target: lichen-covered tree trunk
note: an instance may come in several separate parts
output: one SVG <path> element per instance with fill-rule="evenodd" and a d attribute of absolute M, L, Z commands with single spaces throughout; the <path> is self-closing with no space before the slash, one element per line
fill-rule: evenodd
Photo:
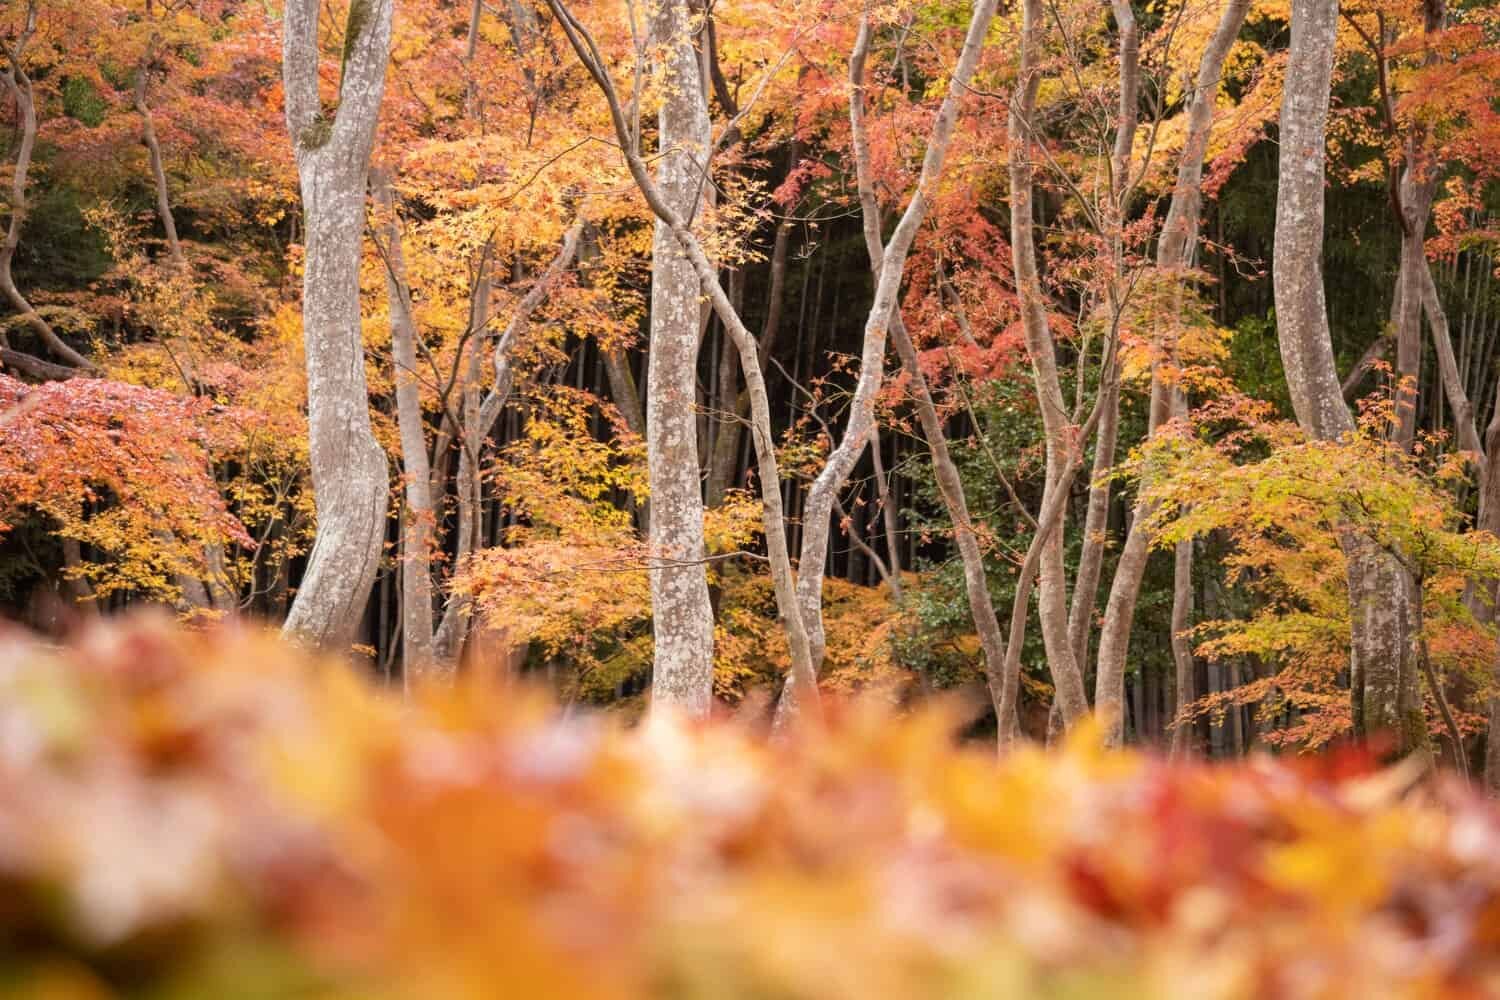
<path fill-rule="evenodd" d="M 290 637 L 334 648 L 347 646 L 357 629 L 377 572 L 387 512 L 388 470 L 385 454 L 373 436 L 369 416 L 359 305 L 359 275 L 368 165 L 384 86 L 393 0 L 354 0 L 350 7 L 338 107 L 329 119 L 319 104 L 318 0 L 289 0 L 284 19 L 283 75 L 287 122 L 299 174 L 306 233 L 303 316 L 307 377 L 310 466 L 317 514 L 317 532 L 307 566 L 282 631 Z"/>
<path fill-rule="evenodd" d="M 1355 423 L 1345 403 L 1335 367 L 1323 282 L 1323 254 L 1326 127 L 1338 16 L 1338 0 L 1292 0 L 1290 47 L 1281 117 L 1273 273 L 1279 344 L 1292 403 L 1300 425 L 1310 437 L 1332 441 L 1355 431 Z M 1349 530 L 1340 539 L 1347 567 L 1351 629 L 1351 696 L 1355 735 L 1390 740 L 1396 753 L 1411 752 L 1426 743 L 1416 691 L 1416 666 L 1412 640 L 1412 583 L 1396 556 Z"/>
<path fill-rule="evenodd" d="M 597 59 L 598 48 L 591 35 L 561 0 L 548 0 L 548 5 L 561 26 L 573 50 L 597 84 L 606 101 L 615 135 L 633 180 L 657 219 L 666 225 L 694 269 L 700 287 L 721 323 L 740 351 L 740 364 L 750 402 L 752 440 L 761 484 L 765 540 L 778 616 L 786 632 L 791 656 L 791 673 L 801 706 L 815 719 L 822 711 L 806 632 L 798 607 L 795 578 L 786 537 L 787 525 L 779 488 L 781 478 L 775 449 L 769 402 L 755 337 L 748 331 L 719 282 L 718 272 L 685 217 L 665 198 L 634 143 L 625 108 L 606 67 Z"/>
<path fill-rule="evenodd" d="M 646 400 L 646 423 L 651 512 L 649 536 L 654 647 L 653 706 L 670 706 L 693 717 L 707 715 L 712 698 L 713 618 L 706 575 L 695 404 L 701 314 L 698 275 L 665 222 L 657 221 L 653 241 L 649 353 Z M 692 42 L 692 17 L 687 0 L 658 0 L 653 17 L 654 37 L 666 55 L 657 70 L 663 93 L 658 119 L 660 151 L 655 182 L 663 200 L 684 218 L 692 219 L 703 187 L 712 130 L 697 55 Z"/>

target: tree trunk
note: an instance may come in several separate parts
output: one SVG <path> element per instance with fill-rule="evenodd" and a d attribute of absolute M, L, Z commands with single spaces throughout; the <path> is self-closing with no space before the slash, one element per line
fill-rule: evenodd
<path fill-rule="evenodd" d="M 571 13 L 562 0 L 548 0 L 548 5 L 562 27 L 571 47 L 605 96 L 616 138 L 632 177 L 656 218 L 666 225 L 693 266 L 701 291 L 707 295 L 716 315 L 738 347 L 751 408 L 751 425 L 761 487 L 765 538 L 778 614 L 787 634 L 791 658 L 791 673 L 800 703 L 816 716 L 822 712 L 807 634 L 798 608 L 795 577 L 787 543 L 787 525 L 780 490 L 781 477 L 776 457 L 769 401 L 759 363 L 757 342 L 744 325 L 718 281 L 718 273 L 686 220 L 663 196 L 634 144 L 623 104 L 605 66 L 597 58 L 598 47 L 589 33 Z"/>
<path fill-rule="evenodd" d="M 875 482 L 885 541 L 886 555 L 886 566 L 890 574 L 890 585 L 894 599 L 899 603 L 903 598 L 897 510 L 894 504 L 888 476 L 885 467 L 878 428 L 872 433 L 871 444 Z"/>
<path fill-rule="evenodd" d="M 1170 640 L 1175 669 L 1175 704 L 1172 749 L 1175 755 L 1186 755 L 1196 752 L 1196 724 L 1187 720 L 1187 710 L 1197 696 L 1195 685 L 1195 665 L 1188 633 L 1193 605 L 1192 586 L 1193 540 L 1185 539 L 1176 544 L 1174 554 L 1174 577 Z"/>
<path fill-rule="evenodd" d="M 1110 247 L 1111 279 L 1108 304 L 1111 316 L 1110 338 L 1115 338 L 1127 291 L 1124 255 L 1124 216 L 1131 189 L 1132 156 L 1139 115 L 1139 31 L 1129 0 L 1112 0 L 1112 10 L 1119 36 L 1119 94 L 1115 140 L 1110 161 L 1109 193 L 1106 236 Z M 1119 390 L 1116 372 L 1101 372 L 1101 392 L 1106 394 L 1104 413 L 1097 432 L 1082 542 L 1068 622 L 1069 645 L 1081 670 L 1086 662 L 1089 636 L 1101 576 L 1111 485 L 1108 473 L 1113 466 L 1118 434 Z M 1104 355 L 1111 355 L 1106 343 Z"/>
<path fill-rule="evenodd" d="M 701 328 L 698 278 L 667 224 L 658 220 L 653 240 L 649 356 L 646 403 L 647 448 L 651 501 L 649 541 L 654 644 L 653 706 L 674 708 L 696 718 L 707 715 L 712 699 L 713 619 L 706 576 L 696 423 L 696 370 Z M 664 94 L 658 120 L 660 153 L 656 181 L 662 199 L 684 219 L 691 220 L 697 209 L 711 143 L 711 125 L 693 38 L 688 0 L 659 0 L 654 13 L 653 36 L 664 52 L 664 64 L 658 67 Z"/>
<path fill-rule="evenodd" d="M 30 165 L 36 141 L 38 125 L 33 84 L 23 65 L 24 52 L 35 32 L 37 23 L 37 0 L 29 0 L 25 22 L 18 39 L 4 47 L 8 65 L 0 76 L 16 105 L 19 135 L 10 196 L 10 217 L 3 243 L 0 243 L 0 290 L 52 353 L 70 366 L 89 371 L 97 370 L 92 363 L 68 345 L 33 307 L 16 286 L 12 274 L 12 266 L 28 211 L 27 186 Z M 26 357 L 10 350 L 1 331 L 0 346 L 7 349 L 6 364 L 27 370 L 28 364 L 16 362 Z M 38 362 L 39 367 L 51 368 L 44 362 Z"/>
<path fill-rule="evenodd" d="M 716 507 L 722 503 L 726 491 L 733 486 L 741 444 L 741 427 L 749 412 L 748 398 L 742 393 L 733 392 L 738 376 L 738 353 L 731 339 L 726 335 L 719 371 L 720 384 L 727 399 L 733 399 L 734 409 L 733 418 L 721 418 L 718 437 L 710 459 L 706 491 L 708 505 Z M 759 337 L 759 354 L 762 359 L 769 357 L 778 334 L 785 301 L 785 277 L 792 231 L 791 220 L 784 220 L 777 224 L 770 263 L 766 318 Z M 793 140 L 791 166 L 796 167 L 799 145 Z"/>
<path fill-rule="evenodd" d="M 1410 451 L 1415 443 L 1417 408 L 1417 390 L 1421 379 L 1423 290 L 1424 276 L 1428 268 L 1425 252 L 1425 235 L 1436 185 L 1433 179 L 1421 177 L 1414 142 L 1408 142 L 1407 165 L 1400 183 L 1402 216 L 1400 222 L 1402 229 L 1400 259 L 1395 303 L 1397 371 L 1402 385 L 1398 388 L 1396 441 L 1405 451 Z"/>
<path fill-rule="evenodd" d="M 999 724 L 1000 746 L 1005 747 L 1014 729 L 1015 699 L 1006 697 L 1005 678 L 1005 642 L 988 588 L 983 553 L 968 510 L 961 477 L 949 451 L 940 418 L 920 367 L 917 353 L 900 315 L 896 312 L 892 319 L 892 337 L 911 384 L 919 419 L 931 453 L 938 489 L 954 529 L 955 542 L 961 557 L 966 591 L 972 617 L 984 656 L 986 681 Z"/>
<path fill-rule="evenodd" d="M 482 375 L 482 353 L 489 338 L 490 304 L 493 287 L 489 244 L 482 248 L 470 300 L 469 337 L 456 364 L 460 367 L 458 425 L 452 434 L 458 446 L 457 470 L 454 478 L 457 506 L 453 564 L 455 568 L 462 566 L 481 540 L 479 526 L 482 504 L 479 458 L 489 428 L 480 426 L 481 401 L 479 394 Z M 450 594 L 435 632 L 434 655 L 442 664 L 456 664 L 462 655 L 469 624 L 470 602 L 466 594 Z"/>
<path fill-rule="evenodd" d="M 1323 280 L 1325 139 L 1339 0 L 1292 0 L 1291 37 L 1281 121 L 1273 274 L 1279 345 L 1293 406 L 1302 429 L 1313 439 L 1333 441 L 1356 431 L 1335 370 Z M 1411 582 L 1395 556 L 1347 530 L 1341 540 L 1347 564 L 1351 627 L 1351 699 L 1356 737 L 1390 739 L 1394 751 L 1403 755 L 1425 745 L 1425 727 L 1413 696 L 1416 682 L 1411 630 Z"/>
<path fill-rule="evenodd" d="M 941 176 L 960 108 L 980 57 L 996 4 L 995 0 L 979 0 L 971 14 L 963 46 L 954 69 L 948 90 L 931 127 L 921 169 L 909 202 L 887 244 L 881 245 L 880 218 L 864 125 L 864 65 L 873 32 L 868 14 L 862 19 L 850 65 L 851 92 L 850 121 L 864 229 L 876 281 L 874 299 L 864 327 L 859 375 L 843 436 L 809 489 L 802 517 L 804 534 L 800 551 L 798 593 L 815 667 L 822 663 L 825 641 L 822 619 L 822 589 L 834 501 L 870 439 L 874 426 L 875 403 L 882 383 L 887 333 L 893 323 L 907 256 L 929 205 L 931 193 Z"/>
<path fill-rule="evenodd" d="M 150 68 L 159 39 L 154 35 L 137 69 L 134 91 L 134 108 L 142 116 L 142 139 L 148 150 L 148 158 L 153 180 L 158 217 L 163 227 L 170 261 L 177 267 L 184 266 L 184 258 L 170 203 L 169 192 L 160 143 L 156 133 L 154 120 L 147 100 Z"/>
<path fill-rule="evenodd" d="M 1158 242 L 1156 267 L 1175 272 L 1187 268 L 1196 247 L 1201 211 L 1201 178 L 1224 61 L 1246 18 L 1250 0 L 1230 0 L 1202 57 L 1189 114 L 1188 128 L 1171 200 Z M 1094 708 L 1105 720 L 1107 739 L 1116 744 L 1123 741 L 1124 673 L 1138 595 L 1149 554 L 1145 523 L 1150 512 L 1142 502 L 1137 501 L 1111 584 L 1099 644 Z M 1169 396 L 1159 365 L 1153 368 L 1148 436 L 1168 414 Z"/>
<path fill-rule="evenodd" d="M 1086 663 L 1102 571 L 1110 503 L 1109 473 L 1113 469 L 1118 438 L 1119 386 L 1115 380 L 1103 403 L 1104 409 L 1096 437 L 1083 539 L 1068 622 L 1069 643 L 1080 666 Z"/>
<path fill-rule="evenodd" d="M 391 333 L 397 415 L 406 503 L 400 527 L 402 655 L 404 681 L 417 677 L 433 664 L 434 613 L 430 564 L 433 555 L 435 519 L 430 487 L 430 469 L 416 366 L 416 336 L 405 269 L 400 222 L 387 172 L 378 168 L 371 170 L 371 188 L 380 211 L 379 229 L 383 237 L 388 314 Z"/>
<path fill-rule="evenodd" d="M 1045 512 L 1062 485 L 1063 471 L 1070 461 L 1072 426 L 1063 400 L 1054 345 L 1039 277 L 1034 243 L 1032 139 L 1031 126 L 1041 77 L 1039 64 L 1043 31 L 1043 0 L 1024 0 L 1020 66 L 1009 113 L 1010 228 L 1013 268 L 1025 336 L 1046 438 L 1046 474 L 1042 505 Z M 1039 609 L 1045 649 L 1066 726 L 1070 727 L 1087 715 L 1088 705 L 1081 669 L 1069 639 L 1066 577 L 1063 563 L 1061 519 L 1065 516 L 1065 505 L 1055 504 L 1059 521 L 1055 527 L 1038 518 L 1038 531 L 1049 532 L 1041 553 Z"/>
<path fill-rule="evenodd" d="M 303 318 L 308 387 L 310 464 L 318 521 L 316 537 L 303 578 L 283 628 L 285 635 L 332 648 L 346 647 L 353 639 L 375 578 L 384 536 L 388 485 L 388 464 L 370 426 L 360 319 L 359 276 L 368 164 L 383 91 L 391 25 L 392 0 L 360 0 L 351 9 L 339 106 L 330 121 L 319 108 L 318 0 L 290 0 L 285 9 L 283 68 L 287 123 L 299 174 L 306 229 Z"/>

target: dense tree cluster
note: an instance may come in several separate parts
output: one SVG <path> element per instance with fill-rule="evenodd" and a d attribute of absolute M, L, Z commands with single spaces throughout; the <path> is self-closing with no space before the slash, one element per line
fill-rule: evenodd
<path fill-rule="evenodd" d="M 546 680 L 560 699 L 706 715 L 719 703 L 818 717 L 829 692 L 865 691 L 897 705 L 958 688 L 985 705 L 971 732 L 1001 745 L 1054 738 L 1098 715 L 1103 739 L 1222 756 L 1350 738 L 1500 779 L 1495 603 L 1500 587 L 1500 288 L 1495 254 L 1500 125 L 1500 12 L 1479 0 L 1077 2 L 570 0 L 16 0 L 0 16 L 8 176 L 0 285 L 0 600 L 31 625 L 63 632 L 82 615 L 162 602 L 190 620 L 263 616 L 296 641 L 359 656 L 391 682 L 521 672 Z"/>

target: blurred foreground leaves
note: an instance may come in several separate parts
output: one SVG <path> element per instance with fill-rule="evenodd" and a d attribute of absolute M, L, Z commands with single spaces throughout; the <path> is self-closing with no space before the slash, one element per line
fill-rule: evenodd
<path fill-rule="evenodd" d="M 63 650 L 0 632 L 0 995 L 81 1000 L 100 997 L 590 997 L 798 998 L 1486 996 L 1500 991 L 1500 813 L 1463 790 L 1335 757 L 1210 767 L 1100 750 L 1086 737 L 1057 753 L 1020 749 L 997 764 L 987 747 L 955 748 L 952 720 L 936 709 L 900 719 L 869 702 L 839 705 L 826 732 L 803 732 L 773 746 L 741 724 L 622 726 L 598 716 L 559 719 L 539 697 L 479 679 L 398 702 L 333 663 L 313 660 L 249 629 L 194 633 L 149 619 L 94 628 Z"/>

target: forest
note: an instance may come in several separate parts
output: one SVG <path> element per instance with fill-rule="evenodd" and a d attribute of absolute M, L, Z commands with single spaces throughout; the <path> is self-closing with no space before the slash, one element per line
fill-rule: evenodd
<path fill-rule="evenodd" d="M 7 0 L 0 12 L 0 292 L 0 997 L 1462 997 L 1500 992 L 1500 585 L 1500 322 L 1500 5 L 1477 0 Z"/>

